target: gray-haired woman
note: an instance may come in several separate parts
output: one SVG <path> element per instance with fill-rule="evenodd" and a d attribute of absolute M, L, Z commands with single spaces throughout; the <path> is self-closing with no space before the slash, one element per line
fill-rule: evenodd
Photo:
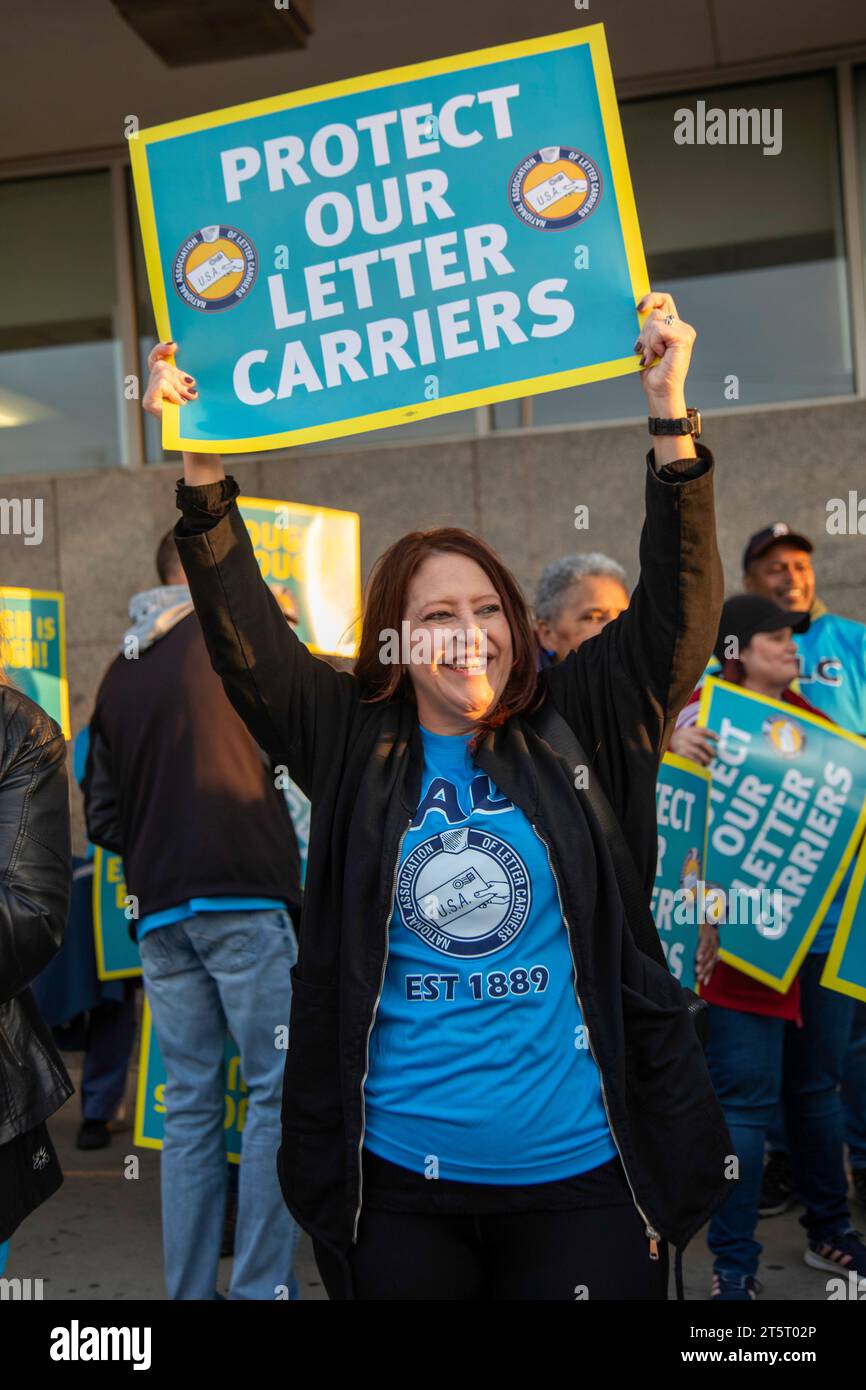
<path fill-rule="evenodd" d="M 541 574 L 536 591 L 535 610 L 537 636 L 542 649 L 551 655 L 553 661 L 561 661 L 587 639 L 594 636 L 629 606 L 626 571 L 616 561 L 599 552 L 568 554 L 548 565 Z"/>

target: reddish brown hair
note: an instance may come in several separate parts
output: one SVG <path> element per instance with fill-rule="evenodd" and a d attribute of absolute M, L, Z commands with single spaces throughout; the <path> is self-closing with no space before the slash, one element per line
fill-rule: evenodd
<path fill-rule="evenodd" d="M 510 676 L 496 706 L 478 722 L 478 733 L 503 723 L 510 716 L 532 708 L 537 698 L 537 646 L 527 604 L 516 581 L 494 550 L 480 538 L 461 528 L 446 527 L 410 532 L 392 545 L 376 562 L 366 586 L 359 651 L 354 671 L 369 701 L 386 701 L 401 698 L 414 698 L 410 680 L 405 666 L 383 663 L 380 658 L 380 634 L 384 629 L 400 633 L 410 584 L 420 565 L 432 554 L 457 553 L 477 563 L 491 581 L 499 597 L 512 636 L 513 662 Z"/>

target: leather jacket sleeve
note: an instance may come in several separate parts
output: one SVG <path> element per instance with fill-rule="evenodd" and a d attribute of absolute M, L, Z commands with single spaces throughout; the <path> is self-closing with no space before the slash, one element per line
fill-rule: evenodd
<path fill-rule="evenodd" d="M 27 988 L 60 948 L 66 923 L 71 882 L 70 818 L 65 743 L 61 730 L 42 709 L 12 687 L 4 686 L 0 692 L 3 744 L 0 759 L 0 1003 L 7 1003 Z"/>
<path fill-rule="evenodd" d="M 110 749 L 100 727 L 97 711 L 91 720 L 88 753 L 82 786 L 87 834 L 92 843 L 119 855 L 123 855 L 122 836 L 114 784 Z"/>

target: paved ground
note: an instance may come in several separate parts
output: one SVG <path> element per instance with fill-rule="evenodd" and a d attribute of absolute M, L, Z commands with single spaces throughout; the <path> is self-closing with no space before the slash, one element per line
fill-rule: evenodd
<path fill-rule="evenodd" d="M 79 1098 L 76 1094 L 49 1124 L 66 1177 L 60 1192 L 31 1216 L 13 1237 L 6 1276 L 43 1278 L 45 1299 L 83 1301 L 166 1298 L 162 1275 L 158 1152 L 132 1147 L 131 1125 L 115 1134 L 110 1149 L 84 1154 L 73 1145 L 80 1117 Z M 824 1300 L 826 1275 L 809 1269 L 803 1262 L 804 1241 L 794 1213 L 763 1222 L 758 1233 L 765 1247 L 760 1276 L 765 1285 L 764 1299 L 795 1301 Z M 703 1238 L 695 1238 L 684 1260 L 686 1295 L 693 1300 L 707 1298 L 710 1282 L 710 1264 Z M 296 1267 L 304 1300 L 325 1298 L 307 1237 L 303 1237 Z M 140 1176 L 134 1182 L 123 1177 L 124 1156 L 135 1153 L 140 1159 Z M 79 1082 L 81 1055 L 65 1054 L 74 1083 Z M 132 1117 L 135 1091 L 135 1070 L 131 1068 L 126 1109 Z M 227 1288 L 230 1261 L 222 1261 L 220 1289 Z M 866 1227 L 866 1212 L 854 1207 L 854 1223 Z"/>

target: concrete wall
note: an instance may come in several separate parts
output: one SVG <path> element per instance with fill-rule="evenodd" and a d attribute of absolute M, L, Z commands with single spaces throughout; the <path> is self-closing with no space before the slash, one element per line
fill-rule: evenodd
<path fill-rule="evenodd" d="M 613 427 L 488 436 L 469 440 L 410 443 L 312 453 L 282 453 L 229 464 L 247 494 L 357 510 L 361 517 L 363 573 L 390 542 L 412 527 L 455 524 L 478 530 L 499 550 L 529 594 L 542 566 L 552 559 L 574 549 L 602 549 L 618 559 L 635 579 L 647 435 L 639 424 Z M 69 473 L 40 479 L 3 478 L 2 495 L 44 498 L 44 539 L 40 546 L 26 546 L 20 537 L 2 537 L 2 583 L 63 590 L 66 596 L 72 731 L 88 721 L 97 686 L 125 628 L 128 596 L 157 582 L 152 559 L 158 539 L 175 519 L 174 486 L 180 467 L 168 464 L 136 472 Z M 716 454 L 719 536 L 729 592 L 738 589 L 743 540 L 762 524 L 781 519 L 815 539 L 818 591 L 830 607 L 850 617 L 866 620 L 866 536 L 827 536 L 826 502 L 859 487 L 866 497 L 866 402 L 824 406 L 727 415 L 705 421 L 704 439 Z M 589 506 L 590 530 L 574 530 L 574 508 L 580 503 Z M 76 795 L 76 841 L 82 843 L 82 824 Z"/>

